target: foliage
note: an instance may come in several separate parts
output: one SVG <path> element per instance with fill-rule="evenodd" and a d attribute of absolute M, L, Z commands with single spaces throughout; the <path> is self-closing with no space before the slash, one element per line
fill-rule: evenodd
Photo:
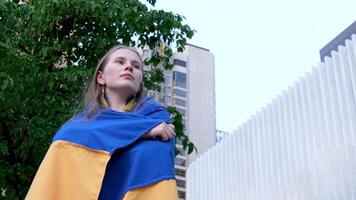
<path fill-rule="evenodd" d="M 197 149 L 194 145 L 189 139 L 187 135 L 184 134 L 185 128 L 184 124 L 182 122 L 182 115 L 177 111 L 175 107 L 170 106 L 169 108 L 168 106 L 168 110 L 171 114 L 172 116 L 172 123 L 175 127 L 175 131 L 176 137 L 181 143 L 183 147 L 184 150 L 188 149 L 188 154 L 191 154 L 193 151 L 194 149 L 197 153 Z M 177 156 L 180 152 L 177 148 L 176 150 L 176 154 Z"/>
<path fill-rule="evenodd" d="M 147 45 L 153 52 L 152 57 L 144 62 L 152 66 L 162 65 L 164 69 L 156 67 L 146 75 L 145 86 L 149 89 L 158 90 L 163 79 L 162 70 L 171 68 L 170 59 L 172 55 L 171 44 L 175 43 L 179 51 L 182 51 L 187 38 L 192 38 L 193 32 L 189 26 L 184 24 L 182 16 L 160 10 L 149 9 L 143 4 L 136 0 L 30 0 L 24 1 L 12 0 L 1 0 L 0 5 L 0 130 L 0 198 L 13 199 L 23 199 L 54 134 L 63 123 L 73 115 L 73 110 L 77 108 L 82 97 L 83 88 L 91 76 L 99 58 L 112 46 L 120 42 L 127 45 L 134 45 L 140 47 Z M 185 149 L 192 153 L 194 146 L 185 135 L 180 114 L 171 108 L 174 123 L 177 128 L 177 138 L 181 140 Z M 162 42 L 166 44 L 163 55 L 158 47 Z M 151 5 L 155 5 L 155 0 L 147 0 Z"/>

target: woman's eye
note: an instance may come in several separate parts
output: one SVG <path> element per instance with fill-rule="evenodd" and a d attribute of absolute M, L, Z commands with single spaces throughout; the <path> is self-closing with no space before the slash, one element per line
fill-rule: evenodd
<path fill-rule="evenodd" d="M 138 69 L 140 69 L 140 66 L 138 65 L 133 66 Z"/>

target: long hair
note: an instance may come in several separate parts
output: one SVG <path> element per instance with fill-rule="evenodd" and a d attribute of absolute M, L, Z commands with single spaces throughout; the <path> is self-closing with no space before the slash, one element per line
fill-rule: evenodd
<path fill-rule="evenodd" d="M 85 90 L 84 99 L 82 105 L 86 109 L 85 116 L 87 119 L 97 116 L 101 112 L 103 108 L 107 107 L 106 103 L 103 99 L 102 94 L 103 86 L 97 82 L 97 78 L 99 71 L 103 71 L 105 67 L 108 63 L 110 57 L 116 50 L 121 49 L 127 49 L 132 51 L 137 54 L 140 59 L 142 66 L 142 76 L 143 74 L 143 63 L 142 58 L 140 54 L 136 48 L 128 46 L 120 45 L 115 45 L 108 51 L 105 54 L 100 60 L 96 67 L 95 71 L 92 78 L 90 82 L 87 86 Z M 135 94 L 133 99 L 130 98 L 130 102 L 127 102 L 128 107 L 125 105 L 125 111 L 131 112 L 134 108 L 137 103 L 142 99 L 144 90 L 143 79 L 142 80 L 139 87 L 139 91 Z"/>

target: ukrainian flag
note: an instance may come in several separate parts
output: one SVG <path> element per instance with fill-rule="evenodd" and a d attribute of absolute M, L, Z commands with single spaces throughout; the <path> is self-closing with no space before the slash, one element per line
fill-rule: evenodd
<path fill-rule="evenodd" d="M 119 112 L 109 109 L 104 109 L 101 114 L 90 120 L 84 119 L 84 112 L 76 116 L 63 125 L 56 134 L 51 145 L 40 166 L 26 197 L 29 200 L 82 200 L 101 199 L 105 200 L 114 199 L 160 199 L 153 196 L 151 192 L 147 192 L 147 187 L 159 191 L 172 191 L 167 196 L 171 195 L 169 199 L 177 199 L 174 169 L 174 138 L 164 142 L 153 139 L 149 140 L 141 139 L 143 135 L 162 122 L 170 123 L 170 117 L 166 109 L 150 98 L 145 98 L 137 107 L 134 112 Z M 141 196 L 141 198 L 135 198 L 140 192 L 151 196 Z"/>

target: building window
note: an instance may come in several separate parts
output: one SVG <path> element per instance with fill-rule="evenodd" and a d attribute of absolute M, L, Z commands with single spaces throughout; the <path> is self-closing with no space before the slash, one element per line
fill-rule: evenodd
<path fill-rule="evenodd" d="M 185 170 L 180 169 L 176 168 L 175 170 L 175 174 L 182 177 L 186 177 L 186 175 Z"/>
<path fill-rule="evenodd" d="M 171 96 L 172 94 L 172 89 L 170 87 L 166 87 L 164 88 L 165 90 L 165 94 Z"/>
<path fill-rule="evenodd" d="M 185 61 L 178 59 L 174 59 L 173 62 L 174 65 L 178 65 L 181 66 L 186 67 L 187 64 L 186 61 Z"/>
<path fill-rule="evenodd" d="M 186 91 L 178 89 L 174 89 L 174 94 L 177 96 L 182 97 L 186 97 Z"/>
<path fill-rule="evenodd" d="M 165 84 L 169 86 L 171 86 L 172 82 L 172 78 L 171 75 L 165 75 Z"/>
<path fill-rule="evenodd" d="M 168 105 L 171 105 L 172 101 L 171 103 L 172 100 L 171 97 L 167 96 L 165 96 L 164 99 L 164 103 Z"/>
<path fill-rule="evenodd" d="M 184 116 L 186 115 L 186 111 L 183 109 L 176 107 L 176 110 L 179 112 Z M 185 120 L 184 119 L 184 121 L 185 121 Z"/>
<path fill-rule="evenodd" d="M 185 188 L 186 184 L 185 186 L 185 181 L 177 179 L 176 178 L 177 186 L 184 188 Z"/>
<path fill-rule="evenodd" d="M 185 199 L 185 192 L 183 191 L 178 191 L 178 194 L 179 198 L 184 199 Z"/>
<path fill-rule="evenodd" d="M 185 166 L 185 159 L 178 157 L 176 157 L 175 160 L 175 164 L 182 166 Z"/>
<path fill-rule="evenodd" d="M 178 155 L 180 155 L 184 157 L 187 155 L 185 155 L 186 153 L 184 149 L 180 147 L 176 147 L 177 152 L 178 150 Z M 182 145 L 182 142 L 179 140 L 177 140 L 177 144 Z"/>
<path fill-rule="evenodd" d="M 174 83 L 175 81 L 175 86 L 182 87 L 182 88 L 186 88 L 186 74 L 181 72 L 175 71 L 173 75 Z"/>
<path fill-rule="evenodd" d="M 175 105 L 182 106 L 182 107 L 186 107 L 186 101 L 184 100 L 175 98 L 174 101 L 175 101 Z"/>

